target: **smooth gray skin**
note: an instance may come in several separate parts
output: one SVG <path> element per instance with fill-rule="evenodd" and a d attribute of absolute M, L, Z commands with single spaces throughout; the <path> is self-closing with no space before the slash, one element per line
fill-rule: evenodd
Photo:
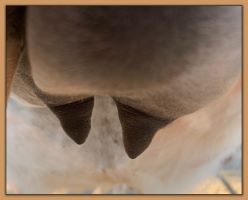
<path fill-rule="evenodd" d="M 9 129 L 8 172 L 19 178 L 19 182 L 28 192 L 41 191 L 44 183 L 43 194 L 58 187 L 50 187 L 49 183 L 55 179 L 64 187 L 66 182 L 81 180 L 86 186 L 100 184 L 98 174 L 107 174 L 122 181 L 125 176 L 134 185 L 146 192 L 171 193 L 187 186 L 198 177 L 205 173 L 212 174 L 212 160 L 223 158 L 231 149 L 240 144 L 239 113 L 240 101 L 216 101 L 222 105 L 201 110 L 183 120 L 183 126 L 179 117 L 195 111 L 223 95 L 240 76 L 241 66 L 241 7 L 231 7 L 173 7 L 159 8 L 159 12 L 154 8 L 145 7 L 150 10 L 149 13 L 139 8 L 109 8 L 105 7 L 83 8 L 89 14 L 78 18 L 79 8 L 68 7 L 52 8 L 36 7 L 28 8 L 26 46 L 15 78 L 14 93 L 34 105 L 42 105 L 42 101 L 35 95 L 36 86 L 29 80 L 33 78 L 38 87 L 51 94 L 42 93 L 47 102 L 56 105 L 65 104 L 92 96 L 105 95 L 112 96 L 119 102 L 158 118 L 175 119 L 175 122 L 163 130 L 148 151 L 136 160 L 128 161 L 122 147 L 121 129 L 115 106 L 109 97 L 96 97 L 92 128 L 86 143 L 79 148 L 60 132 L 58 121 L 47 108 L 36 109 L 21 106 L 12 110 L 12 116 L 24 117 L 27 128 L 21 131 L 21 123 L 14 126 L 10 120 Z M 32 128 L 41 127 L 39 136 L 45 139 L 43 143 L 33 138 L 32 132 L 29 128 L 30 124 Z M 20 169 L 31 172 L 30 176 L 20 173 Z M 125 170 L 118 171 L 122 165 L 126 166 Z M 192 170 L 196 163 L 199 170 Z M 131 16 L 129 21 L 123 20 Z M 103 183 L 108 180 L 104 176 Z M 79 184 L 80 192 L 83 184 Z M 112 48 L 105 48 L 108 44 Z M 204 136 L 199 139 L 198 134 Z M 135 13 L 130 10 L 137 9 Z M 46 176 L 53 173 L 52 177 Z M 55 172 L 61 172 L 61 176 Z M 187 10 L 191 10 L 191 15 Z"/>
<path fill-rule="evenodd" d="M 194 112 L 225 93 L 235 81 L 239 79 L 241 68 L 241 7 L 237 6 L 126 6 L 61 6 L 31 6 L 27 8 L 24 37 L 26 44 L 21 57 L 14 84 L 15 93 L 33 104 L 42 105 L 42 102 L 48 105 L 58 106 L 63 105 L 97 95 L 106 95 L 111 96 L 116 100 L 123 131 L 123 137 L 126 150 L 130 157 L 134 158 L 146 149 L 157 130 L 165 126 L 179 117 Z M 62 127 L 80 119 L 72 113 L 66 114 L 66 121 L 60 114 L 60 110 L 54 109 L 61 122 Z M 76 131 L 66 130 L 67 134 Z M 87 136 L 88 132 L 82 134 Z"/>
<path fill-rule="evenodd" d="M 54 95 L 81 96 L 107 95 L 114 97 L 123 103 L 158 117 L 175 119 L 181 116 L 195 111 L 223 94 L 240 77 L 241 67 L 241 6 L 106 6 L 31 6 L 27 8 L 26 33 L 27 48 L 32 74 L 34 81 L 41 90 Z"/>

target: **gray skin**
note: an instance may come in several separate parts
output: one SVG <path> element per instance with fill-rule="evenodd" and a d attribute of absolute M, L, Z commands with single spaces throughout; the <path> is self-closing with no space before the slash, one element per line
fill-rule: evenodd
<path fill-rule="evenodd" d="M 34 6 L 27 9 L 26 30 L 27 49 L 34 81 L 41 90 L 50 94 L 74 96 L 79 95 L 91 96 L 98 95 L 106 95 L 118 98 L 122 101 L 156 116 L 176 118 L 194 111 L 222 95 L 234 82 L 240 76 L 241 66 L 241 6 L 169 6 L 113 7 L 109 6 L 91 7 L 50 7 Z"/>
<path fill-rule="evenodd" d="M 152 129 L 147 143 L 144 148 L 148 146 L 157 130 L 162 127 L 161 124 L 155 126 L 154 119 L 167 121 L 164 125 L 182 116 L 193 112 L 203 107 L 207 104 L 223 95 L 240 77 L 241 67 L 241 7 L 237 6 L 140 6 L 133 7 L 129 6 L 76 6 L 48 6 L 31 6 L 27 8 L 25 26 L 25 46 L 15 80 L 14 85 L 15 93 L 33 104 L 41 105 L 46 104 L 57 106 L 70 103 L 94 96 L 111 96 L 116 101 L 124 136 L 131 135 L 130 131 L 141 132 Z M 135 115 L 123 114 L 122 109 L 119 105 L 128 106 L 136 111 L 124 111 Z M 146 137 L 139 134 L 131 140 L 138 141 L 138 137 Z M 72 112 L 71 119 L 76 119 Z M 148 123 L 148 128 L 141 128 Z M 131 118 L 134 123 L 130 124 Z M 126 147 L 126 151 L 131 150 Z"/>

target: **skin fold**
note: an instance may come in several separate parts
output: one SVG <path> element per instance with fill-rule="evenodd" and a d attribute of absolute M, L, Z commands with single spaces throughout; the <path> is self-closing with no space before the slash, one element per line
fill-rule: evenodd
<path fill-rule="evenodd" d="M 16 116 L 21 118 L 23 130 L 18 131 L 9 123 L 8 139 L 9 171 L 9 181 L 16 179 L 20 185 L 23 180 L 27 186 L 21 186 L 21 190 L 28 193 L 38 191 L 44 193 L 63 186 L 76 192 L 83 188 L 92 188 L 98 183 L 107 188 L 111 185 L 124 182 L 144 193 L 180 193 L 205 177 L 216 172 L 222 160 L 237 148 L 241 143 L 241 82 L 241 7 L 237 6 L 58 6 L 39 6 L 17 7 L 7 6 L 7 90 L 10 91 L 10 83 L 12 82 L 10 102 L 8 106 L 10 120 Z M 45 154 L 50 151 L 55 153 L 45 158 L 44 169 L 39 169 L 37 156 Z M 29 162 L 21 164 L 16 147 L 27 144 L 22 151 Z M 17 172 L 18 167 L 32 170 L 36 175 L 21 177 Z M 32 133 L 36 128 L 41 142 L 36 141 Z M 41 180 L 37 186 L 30 186 L 33 180 Z M 34 149 L 34 156 L 29 155 L 29 148 Z M 67 171 L 70 180 L 61 175 Z M 56 168 L 56 161 L 65 167 Z M 70 166 L 70 160 L 77 162 Z M 51 174 L 52 170 L 59 175 Z M 39 129 L 42 124 L 43 132 Z"/>

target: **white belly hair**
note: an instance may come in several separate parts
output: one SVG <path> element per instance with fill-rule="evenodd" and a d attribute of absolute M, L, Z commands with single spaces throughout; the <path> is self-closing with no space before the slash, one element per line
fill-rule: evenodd
<path fill-rule="evenodd" d="M 240 82 L 225 95 L 196 112 L 178 119 L 166 127 L 158 131 L 148 149 L 139 157 L 134 160 L 129 159 L 125 153 L 122 142 L 121 129 L 116 107 L 110 97 L 96 97 L 92 118 L 92 128 L 86 143 L 80 146 L 76 144 L 66 136 L 54 115 L 46 108 L 33 108 L 24 106 L 13 100 L 9 101 L 7 115 L 7 183 L 15 182 L 21 193 L 51 193 L 56 190 L 64 189 L 71 193 L 78 193 L 99 186 L 106 188 L 112 185 L 125 183 L 134 188 L 141 193 L 184 193 L 204 178 L 215 173 L 223 160 L 240 146 L 241 142 L 241 95 Z"/>

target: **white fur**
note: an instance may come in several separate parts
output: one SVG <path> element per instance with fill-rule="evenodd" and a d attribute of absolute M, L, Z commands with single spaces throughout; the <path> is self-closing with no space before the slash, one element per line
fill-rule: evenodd
<path fill-rule="evenodd" d="M 116 108 L 109 97 L 96 97 L 92 121 L 92 130 L 85 144 L 81 146 L 74 144 L 62 131 L 56 118 L 45 108 L 33 108 L 24 106 L 13 100 L 8 104 L 7 121 L 7 183 L 16 184 L 21 193 L 51 193 L 55 191 L 66 191 L 72 193 L 76 193 L 97 187 L 108 188 L 116 184 L 127 184 L 142 193 L 183 193 L 187 191 L 204 178 L 217 172 L 221 162 L 241 145 L 241 96 L 240 82 L 235 87 L 222 97 L 196 112 L 178 119 L 168 126 L 157 133 L 150 146 L 141 156 L 134 160 L 130 160 L 126 155 L 122 144 L 121 131 Z"/>
<path fill-rule="evenodd" d="M 52 7 L 31 7 L 27 9 L 25 39 L 27 43 L 20 56 L 13 83 L 13 92 L 18 97 L 32 104 L 44 106 L 39 108 L 23 105 L 18 101 L 11 100 L 8 105 L 7 116 L 7 181 L 11 186 L 16 185 L 16 191 L 23 193 L 52 193 L 62 191 L 70 193 L 79 193 L 99 187 L 106 191 L 114 185 L 126 185 L 141 193 L 189 193 L 191 188 L 205 178 L 216 173 L 222 161 L 241 145 L 241 83 L 236 81 L 241 72 L 241 6 L 223 7 L 200 7 L 196 9 L 176 8 L 163 8 L 159 12 L 151 8 L 152 14 L 147 19 L 145 10 L 139 10 L 139 15 L 130 8 L 120 9 L 98 8 L 93 12 L 90 8 Z M 116 107 L 110 96 L 122 103 L 155 117 L 176 120 L 157 132 L 150 146 L 137 158 L 133 160 L 129 159 L 124 151 L 119 120 Z M 96 96 L 92 119 L 92 128 L 85 144 L 79 146 L 70 140 L 61 127 L 56 117 L 43 104 L 63 105 L 90 96 Z M 101 23 L 103 27 L 94 26 Z M 105 16 L 103 23 L 101 16 Z M 95 193 L 99 192 L 96 188 Z"/>

